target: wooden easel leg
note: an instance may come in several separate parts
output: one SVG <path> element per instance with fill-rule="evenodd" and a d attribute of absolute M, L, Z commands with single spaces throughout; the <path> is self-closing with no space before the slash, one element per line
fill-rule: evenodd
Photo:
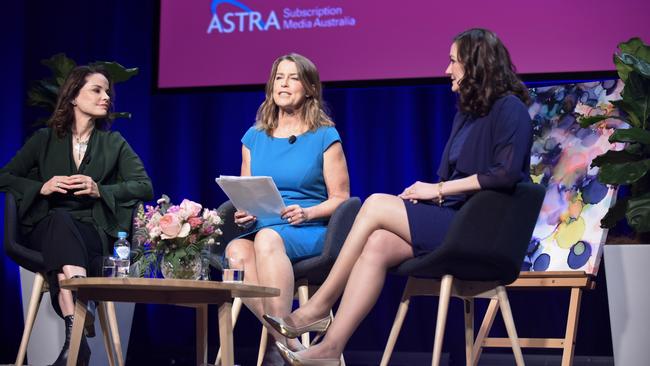
<path fill-rule="evenodd" d="M 507 331 L 511 342 L 514 355 L 517 366 L 524 366 L 524 361 L 523 356 L 519 342 L 509 302 L 506 291 L 504 286 L 498 286 L 496 290 L 499 301 L 502 314 Z"/>
<path fill-rule="evenodd" d="M 442 353 L 442 348 L 445 328 L 453 280 L 453 275 L 444 275 L 441 282 L 438 307 L 438 311 L 434 338 L 434 342 L 432 362 L 432 366 L 439 366 Z"/>
<path fill-rule="evenodd" d="M 387 343 L 381 360 L 380 366 L 387 366 L 391 356 L 405 318 L 409 308 L 411 293 L 410 295 L 409 285 L 411 282 L 411 278 L 409 278 L 404 291 L 402 297 Z"/>
<path fill-rule="evenodd" d="M 208 308 L 207 304 L 202 304 L 195 307 L 196 311 L 196 361 L 198 366 L 200 366 L 207 363 L 208 332 L 207 324 L 208 318 Z"/>
<path fill-rule="evenodd" d="M 473 359 L 474 333 L 474 298 L 463 298 L 464 310 L 465 331 L 466 351 L 466 365 L 471 366 Z"/>
<path fill-rule="evenodd" d="M 578 288 L 571 288 L 570 301 L 567 322 L 567 326 L 565 336 L 561 366 L 572 366 L 573 361 L 579 316 L 579 311 L 582 293 L 582 289 Z"/>

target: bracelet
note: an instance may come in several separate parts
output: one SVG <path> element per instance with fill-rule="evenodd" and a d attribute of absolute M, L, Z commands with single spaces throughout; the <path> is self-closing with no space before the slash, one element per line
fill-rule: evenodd
<path fill-rule="evenodd" d="M 438 205 L 441 206 L 444 201 L 443 195 L 442 193 L 443 183 L 445 182 L 441 181 L 437 184 L 438 189 L 438 193 L 437 195 L 438 201 Z"/>

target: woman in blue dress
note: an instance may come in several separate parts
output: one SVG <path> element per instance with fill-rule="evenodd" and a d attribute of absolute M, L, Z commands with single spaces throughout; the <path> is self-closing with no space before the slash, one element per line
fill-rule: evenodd
<path fill-rule="evenodd" d="M 456 36 L 450 50 L 450 61 L 446 71 L 451 79 L 453 91 L 459 94 L 458 111 L 453 123 L 451 135 L 444 150 L 438 174 L 442 180 L 438 183 L 417 182 L 405 189 L 400 195 L 374 194 L 365 201 L 326 281 L 306 304 L 284 319 L 265 315 L 269 324 L 288 337 L 295 337 L 307 331 L 328 331 L 322 342 L 304 351 L 294 352 L 278 343 L 284 359 L 292 365 L 339 365 L 339 357 L 351 335 L 378 299 L 388 269 L 422 253 L 434 251 L 441 243 L 455 214 L 470 194 L 483 189 L 512 189 L 518 182 L 529 180 L 530 149 L 532 142 L 532 126 L 526 105 L 529 100 L 527 89 L 516 75 L 508 51 L 494 33 L 484 29 L 471 29 Z M 334 302 L 343 295 L 334 321 L 330 323 L 328 314 Z"/>
<path fill-rule="evenodd" d="M 336 208 L 349 197 L 349 180 L 346 162 L 339 135 L 324 108 L 321 85 L 317 69 L 311 61 L 299 54 L 289 54 L 275 59 L 266 88 L 266 97 L 257 113 L 255 125 L 246 132 L 243 139 L 241 176 L 271 176 L 282 195 L 286 208 L 276 219 L 259 219 L 241 211 L 235 212 L 235 222 L 240 226 L 250 228 L 247 233 L 229 243 L 226 249 L 226 256 L 243 261 L 245 272 L 245 283 L 258 284 L 281 289 L 281 296 L 264 299 L 244 299 L 244 304 L 259 318 L 266 313 L 282 317 L 290 314 L 294 292 L 294 282 L 292 262 L 321 254 L 323 247 L 327 221 Z M 271 332 L 276 340 L 284 342 L 285 338 L 271 328 Z M 275 347 L 267 347 L 268 352 L 276 352 L 278 365 L 282 362 Z M 277 363 L 267 357 L 265 364 Z M 295 349 L 299 343 L 294 341 L 290 346 Z"/>

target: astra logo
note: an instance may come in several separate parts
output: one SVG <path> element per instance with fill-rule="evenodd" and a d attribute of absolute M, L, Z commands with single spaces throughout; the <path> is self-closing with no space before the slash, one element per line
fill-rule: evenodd
<path fill-rule="evenodd" d="M 270 11 L 265 17 L 260 12 L 254 11 L 242 3 L 236 0 L 213 0 L 211 5 L 212 18 L 206 33 L 210 34 L 215 30 L 221 33 L 267 31 L 271 28 L 275 28 L 276 30 L 280 30 L 278 19 L 274 11 Z M 223 15 L 218 14 L 217 10 L 220 4 L 229 4 L 240 9 L 240 11 L 223 13 Z"/>

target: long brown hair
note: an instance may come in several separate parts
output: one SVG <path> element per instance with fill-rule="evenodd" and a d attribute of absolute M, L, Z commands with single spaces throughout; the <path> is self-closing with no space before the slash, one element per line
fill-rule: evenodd
<path fill-rule="evenodd" d="M 266 84 L 265 93 L 266 93 L 265 100 L 260 106 L 257 112 L 255 127 L 266 132 L 269 136 L 278 125 L 279 108 L 275 103 L 273 99 L 273 89 L 278 66 L 283 61 L 290 61 L 295 63 L 298 73 L 298 77 L 306 93 L 307 97 L 300 111 L 302 120 L 306 123 L 311 132 L 322 126 L 333 126 L 334 124 L 331 118 L 328 114 L 322 98 L 322 87 L 318 71 L 315 66 L 310 60 L 303 56 L 295 53 L 285 55 L 281 56 L 274 61 L 269 78 Z"/>
<path fill-rule="evenodd" d="M 508 51 L 496 34 L 486 29 L 474 28 L 461 33 L 454 38 L 458 54 L 458 58 L 464 67 L 464 75 L 459 84 L 459 108 L 462 112 L 476 116 L 484 116 L 488 114 L 495 100 L 507 94 L 514 94 L 526 104 L 530 104 L 530 99 L 527 88 L 516 74 L 516 69 L 512 62 Z"/>
<path fill-rule="evenodd" d="M 112 111 L 114 95 L 112 82 L 110 76 L 106 70 L 100 67 L 92 66 L 78 66 L 73 69 L 66 78 L 59 91 L 58 97 L 54 111 L 47 123 L 47 125 L 53 129 L 60 138 L 66 136 L 71 130 L 75 118 L 74 111 L 73 101 L 78 95 L 80 90 L 87 82 L 86 78 L 90 75 L 99 73 L 106 77 L 109 82 L 109 89 L 107 92 L 110 98 L 108 102 L 109 104 L 108 112 L 105 118 L 95 119 L 95 128 L 104 130 L 109 129 L 112 122 L 110 111 Z"/>

